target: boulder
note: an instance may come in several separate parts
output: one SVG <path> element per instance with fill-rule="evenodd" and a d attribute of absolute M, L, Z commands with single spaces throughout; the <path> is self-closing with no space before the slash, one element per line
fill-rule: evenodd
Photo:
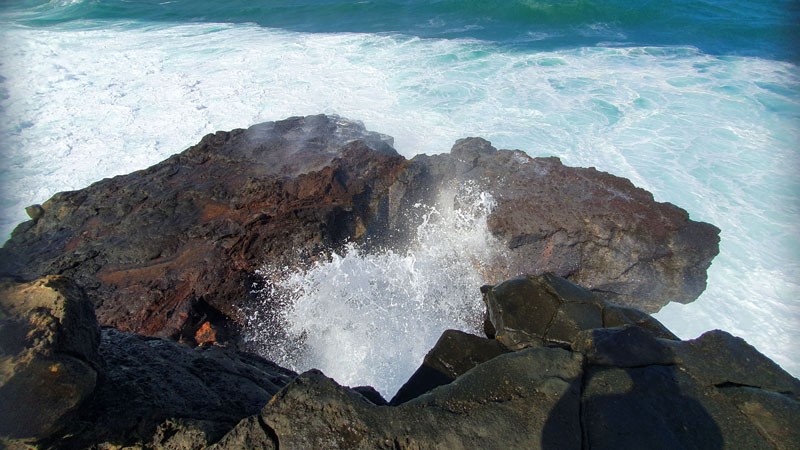
<path fill-rule="evenodd" d="M 441 192 L 467 187 L 489 193 L 496 203 L 487 224 L 504 248 L 504 253 L 484 266 L 486 281 L 497 282 L 522 273 L 553 272 L 583 285 L 603 298 L 651 312 L 671 301 L 690 302 L 705 288 L 706 270 L 718 250 L 718 231 L 714 226 L 689 220 L 687 213 L 674 205 L 655 202 L 650 194 L 625 179 L 595 170 L 566 167 L 556 158 L 532 158 L 520 151 L 497 150 L 481 138 L 460 139 L 448 154 L 418 156 L 408 162 L 393 150 L 391 137 L 368 131 L 359 123 L 333 116 L 316 115 L 260 124 L 247 128 L 207 135 L 196 145 L 145 170 L 100 181 L 82 190 L 58 193 L 43 204 L 28 208 L 32 220 L 19 225 L 0 252 L 0 275 L 28 281 L 50 274 L 70 275 L 93 301 L 100 324 L 139 334 L 176 339 L 190 343 L 207 342 L 205 324 L 218 331 L 214 342 L 237 341 L 236 327 L 229 327 L 229 322 L 244 324 L 247 307 L 256 303 L 261 279 L 253 273 L 267 261 L 275 267 L 300 268 L 353 240 L 366 248 L 401 248 L 409 242 L 419 222 L 418 202 L 435 207 Z"/>
<path fill-rule="evenodd" d="M 583 331 L 607 327 L 636 325 L 650 335 L 670 339 L 676 339 L 674 335 L 653 318 L 633 309 L 610 304 L 592 292 L 550 272 L 540 275 L 520 277 L 505 281 L 494 286 L 488 285 L 482 287 L 483 298 L 487 308 L 487 317 L 491 324 L 492 336 L 511 350 L 547 344 L 570 346 Z"/>
<path fill-rule="evenodd" d="M 495 340 L 483 338 L 455 330 L 445 330 L 435 345 L 426 355 L 421 365 L 395 395 L 390 403 L 394 405 L 400 404 L 425 393 L 438 386 L 449 383 L 476 366 L 508 351 L 501 343 Z"/>
<path fill-rule="evenodd" d="M 20 225 L 0 252 L 0 274 L 28 280 L 49 274 L 70 275 L 92 298 L 100 324 L 129 332 L 191 341 L 204 321 L 222 329 L 226 318 L 240 319 L 242 305 L 253 301 L 253 273 L 268 259 L 279 266 L 301 264 L 347 241 L 370 235 L 382 236 L 381 198 L 405 162 L 391 147 L 390 137 L 366 131 L 361 124 L 322 115 L 288 119 L 206 136 L 198 144 L 146 170 L 101 181 L 79 191 L 61 192 L 43 204 L 35 220 Z"/>
<path fill-rule="evenodd" d="M 74 448 L 234 449 L 245 448 L 417 449 L 424 448 L 638 449 L 791 449 L 800 448 L 800 435 L 795 424 L 800 423 L 799 382 L 745 342 L 719 330 L 685 342 L 666 337 L 661 325 L 623 307 L 614 306 L 564 279 L 551 274 L 517 278 L 482 289 L 498 330 L 498 339 L 487 339 L 451 330 L 446 331 L 404 388 L 406 398 L 388 404 L 370 387 L 345 388 L 315 369 L 298 375 L 261 358 L 217 343 L 193 348 L 165 339 L 141 336 L 107 328 L 98 333 L 87 299 L 65 278 L 53 277 L 29 284 L 4 284 L 2 302 L 3 368 L 29 354 L 50 364 L 62 357 L 74 358 L 95 374 L 87 378 L 58 378 L 73 368 L 66 362 L 55 371 L 25 369 L 26 378 L 1 385 L 4 426 L 0 444 L 7 447 Z M 36 411 L 42 419 L 10 428 L 6 419 L 28 418 Z M 511 335 L 538 340 L 533 347 L 502 339 Z M 532 323 L 519 334 L 509 333 L 508 324 L 524 326 L 527 318 Z M 555 323 L 564 324 L 552 339 L 550 333 Z M 32 387 L 22 393 L 14 383 Z M 568 305 L 593 305 L 593 310 Z M 531 312 L 551 318 L 547 323 Z M 599 328 L 582 329 L 599 321 Z"/>
<path fill-rule="evenodd" d="M 101 364 L 98 352 L 100 333 L 90 302 L 79 288 L 67 278 L 52 276 L 29 283 L 3 282 L 0 286 L 0 437 L 25 440 L 42 438 L 58 431 L 94 390 Z"/>
<path fill-rule="evenodd" d="M 498 340 L 513 334 L 502 324 L 529 325 L 519 336 L 538 340 L 535 346 L 510 345 L 520 350 L 507 352 L 450 372 L 467 355 L 485 350 L 486 340 L 448 330 L 429 354 L 422 367 L 437 373 L 446 382 L 396 406 L 379 406 L 316 371 L 305 372 L 273 397 L 258 416 L 242 421 L 221 442 L 239 442 L 242 437 L 257 436 L 276 448 L 420 448 L 643 449 L 791 449 L 800 447 L 800 436 L 795 425 L 800 419 L 800 403 L 797 396 L 798 381 L 740 339 L 716 330 L 691 341 L 674 340 L 658 322 L 595 297 L 592 293 L 552 274 L 519 278 L 483 288 L 492 317 L 504 320 L 492 322 L 498 331 Z M 556 340 L 547 336 L 557 316 L 574 335 L 568 344 L 560 330 Z M 609 316 L 610 327 L 579 329 Z M 596 306 L 588 321 L 586 309 L 563 306 L 573 304 Z M 460 372 L 452 380 L 441 374 Z"/>

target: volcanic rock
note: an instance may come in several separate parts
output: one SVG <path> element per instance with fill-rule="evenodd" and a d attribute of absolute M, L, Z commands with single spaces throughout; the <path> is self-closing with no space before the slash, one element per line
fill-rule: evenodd
<path fill-rule="evenodd" d="M 148 169 L 100 181 L 82 190 L 59 193 L 43 204 L 29 209 L 33 220 L 20 224 L 0 252 L 0 275 L 28 281 L 50 274 L 70 275 L 93 301 L 100 324 L 122 330 L 194 343 L 199 329 L 207 321 L 215 330 L 227 330 L 229 320 L 242 324 L 247 306 L 255 303 L 261 279 L 253 273 L 266 262 L 275 267 L 301 267 L 352 240 L 372 249 L 403 246 L 413 235 L 419 222 L 413 205 L 448 201 L 459 206 L 459 191 L 483 191 L 495 200 L 488 227 L 506 248 L 504 254 L 484 268 L 486 281 L 495 282 L 524 273 L 553 272 L 581 284 L 602 297 L 651 312 L 671 301 L 690 302 L 705 288 L 706 270 L 718 250 L 718 231 L 714 226 L 689 220 L 687 213 L 674 205 L 655 202 L 650 194 L 625 179 L 595 170 L 566 167 L 556 158 L 532 158 L 520 151 L 497 150 L 480 137 L 459 140 L 449 154 L 403 159 L 391 146 L 391 138 L 365 130 L 360 123 L 323 115 L 294 118 L 206 136 L 196 145 Z M 222 340 L 236 339 L 235 326 Z"/>
<path fill-rule="evenodd" d="M 177 442 L 203 442 L 216 441 L 242 419 L 258 412 L 270 398 L 297 375 L 255 355 L 217 346 L 191 348 L 168 340 L 134 335 L 116 330 L 99 328 L 89 298 L 67 278 L 52 276 L 30 283 L 3 282 L 0 289 L 0 447 L 31 444 L 43 447 L 86 448 L 101 443 L 133 444 L 150 442 L 160 448 L 168 448 Z"/>
<path fill-rule="evenodd" d="M 508 280 L 495 286 L 483 286 L 482 291 L 489 319 L 492 324 L 493 337 L 508 348 L 513 350 L 546 344 L 569 344 L 575 341 L 581 331 L 625 325 L 645 325 L 648 332 L 658 337 L 677 339 L 672 333 L 654 319 L 645 320 L 642 313 L 633 309 L 609 304 L 600 297 L 585 289 L 551 273 L 541 275 L 520 277 Z M 605 309 L 612 309 L 607 314 Z"/>
<path fill-rule="evenodd" d="M 501 343 L 493 339 L 487 339 L 456 330 L 446 330 L 441 336 L 435 345 L 426 355 L 422 364 L 398 391 L 391 401 L 393 405 L 400 404 L 417 397 L 434 388 L 451 382 L 469 370 L 480 364 L 508 351 Z"/>
<path fill-rule="evenodd" d="M 260 414 L 261 421 L 271 429 L 281 448 L 453 448 L 540 448 L 541 432 L 547 419 L 552 417 L 563 425 L 564 434 L 561 449 L 580 449 L 579 393 L 574 382 L 581 374 L 581 356 L 561 349 L 538 348 L 499 356 L 475 367 L 450 384 L 438 388 L 425 395 L 396 407 L 379 407 L 368 402 L 353 392 L 338 385 L 317 370 L 304 373 L 273 398 Z M 251 421 L 235 430 L 239 434 L 252 425 Z"/>
<path fill-rule="evenodd" d="M 604 317 L 606 308 L 614 308 L 614 322 L 629 318 L 621 326 L 575 329 L 571 343 L 559 331 L 551 340 L 548 329 L 527 328 L 526 335 L 541 340 L 534 346 L 511 351 L 502 342 L 447 330 L 422 366 L 448 378 L 443 385 L 418 387 L 426 380 L 417 372 L 402 404 L 388 407 L 370 387 L 346 388 L 316 369 L 297 375 L 256 356 L 216 345 L 192 348 L 164 339 L 140 336 L 111 329 L 103 329 L 98 349 L 96 325 L 87 316 L 89 301 L 64 278 L 53 278 L 26 285 L 6 285 L 3 303 L 3 336 L 18 334 L 19 328 L 5 328 L 12 321 L 27 317 L 61 317 L 53 334 L 44 334 L 48 348 L 89 349 L 87 360 L 99 365 L 96 387 L 87 386 L 81 399 L 53 425 L 21 439 L 15 429 L 3 428 L 0 443 L 8 446 L 33 445 L 42 448 L 72 448 L 237 449 L 241 448 L 422 449 L 426 448 L 635 449 L 792 449 L 800 447 L 800 436 L 795 425 L 800 421 L 800 383 L 741 339 L 714 330 L 690 342 L 664 338 L 655 320 L 645 321 L 552 274 L 519 278 L 481 289 L 487 297 L 503 307 L 502 323 L 522 323 L 508 314 L 547 310 L 567 324 L 588 324 L 585 310 L 563 306 L 573 303 L 594 305 L 599 309 L 592 317 Z M 55 309 L 31 292 L 43 289 L 47 298 L 78 300 L 69 307 Z M 18 354 L 37 351 L 40 340 L 30 339 L 12 344 Z M 62 404 L 59 390 L 56 396 L 39 398 L 38 411 Z M 41 385 L 51 379 L 48 372 L 30 371 L 28 385 Z M 65 320 L 77 311 L 82 320 Z M 508 330 L 495 322 L 499 335 Z"/>
<path fill-rule="evenodd" d="M 242 421 L 221 442 L 242 442 L 243 437 L 267 440 L 275 448 L 401 449 L 420 448 L 641 449 L 791 449 L 800 446 L 800 436 L 795 425 L 800 419 L 800 383 L 742 340 L 720 331 L 712 331 L 691 342 L 660 338 L 661 330 L 639 327 L 636 319 L 623 326 L 576 331 L 574 343 L 564 343 L 562 334 L 552 341 L 542 332 L 540 345 L 496 356 L 471 368 L 456 378 L 396 407 L 379 407 L 315 370 L 305 373 L 283 388 L 258 415 Z M 608 307 L 602 299 L 551 274 L 484 287 L 484 292 L 502 293 L 506 313 L 552 308 L 555 296 L 563 307 L 571 293 L 584 303 Z M 585 311 L 562 307 L 566 323 L 583 323 Z M 484 345 L 477 337 L 460 341 L 465 345 L 472 341 L 478 349 Z M 540 307 L 518 305 L 526 302 L 541 303 Z"/>
<path fill-rule="evenodd" d="M 20 439 L 33 439 L 48 436 L 63 426 L 65 421 L 93 391 L 97 382 L 100 360 L 98 355 L 99 329 L 91 306 L 83 292 L 69 280 L 62 277 L 52 276 L 31 283 L 21 284 L 6 282 L 0 284 L 0 435 Z"/>
<path fill-rule="evenodd" d="M 191 341 L 199 327 L 208 320 L 240 317 L 240 306 L 252 298 L 253 272 L 267 260 L 277 265 L 297 265 L 362 234 L 381 235 L 381 199 L 405 162 L 391 147 L 391 138 L 364 130 L 359 124 L 328 116 L 309 116 L 208 135 L 199 144 L 146 170 L 104 180 L 78 191 L 59 193 L 42 205 L 38 220 L 21 224 L 0 252 L 0 273 L 28 281 L 46 274 L 71 275 L 93 300 L 100 323 L 125 331 Z"/>
<path fill-rule="evenodd" d="M 102 338 L 99 349 L 103 362 L 103 376 L 92 396 L 83 406 L 69 428 L 69 436 L 58 438 L 59 446 L 71 448 L 85 448 L 101 442 L 118 442 L 132 445 L 143 442 L 153 442 L 155 446 L 162 448 L 177 434 L 181 434 L 181 440 L 216 441 L 242 419 L 258 412 L 276 392 L 297 376 L 294 372 L 280 367 L 255 355 L 217 346 L 191 348 L 165 339 L 139 336 L 109 328 L 102 330 Z"/>
<path fill-rule="evenodd" d="M 719 229 L 709 224 L 691 221 L 686 211 L 671 204 L 654 202 L 652 194 L 633 185 L 629 180 L 589 168 L 567 167 L 556 157 L 532 158 L 522 151 L 496 150 L 486 139 L 468 138 L 457 141 L 449 154 L 416 156 L 401 175 L 393 192 L 391 205 L 398 210 L 413 202 L 432 202 L 436 193 L 453 186 L 469 185 L 472 189 L 491 193 L 496 203 L 488 222 L 489 230 L 501 239 L 508 248 L 508 265 L 494 278 L 496 282 L 521 274 L 555 273 L 587 288 L 604 298 L 652 313 L 670 301 L 689 303 L 705 290 L 707 269 L 712 258 L 718 253 Z"/>

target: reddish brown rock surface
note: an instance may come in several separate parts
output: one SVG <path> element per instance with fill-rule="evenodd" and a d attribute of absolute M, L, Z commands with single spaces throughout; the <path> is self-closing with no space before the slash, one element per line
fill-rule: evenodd
<path fill-rule="evenodd" d="M 508 262 L 492 269 L 489 283 L 522 273 L 556 272 L 614 301 L 652 311 L 671 301 L 690 302 L 705 288 L 706 270 L 718 250 L 718 231 L 714 226 L 689 220 L 687 213 L 674 205 L 654 202 L 651 195 L 624 179 L 590 169 L 564 167 L 556 158 L 531 158 L 519 151 L 498 151 L 482 139 L 472 138 L 458 141 L 450 154 L 403 159 L 391 146 L 391 138 L 364 130 L 362 125 L 332 116 L 307 116 L 209 135 L 198 144 L 148 169 L 102 181 L 79 191 L 59 193 L 35 210 L 34 219 L 19 226 L 0 252 L 0 275 L 28 281 L 49 274 L 69 275 L 84 289 L 96 307 L 99 323 L 126 331 L 193 341 L 203 322 L 224 329 L 228 319 L 239 320 L 240 307 L 253 301 L 254 271 L 266 261 L 276 266 L 301 264 L 350 240 L 397 247 L 416 228 L 408 220 L 408 207 L 418 202 L 434 203 L 441 188 L 470 182 L 493 195 L 498 204 L 489 219 L 490 230 L 507 246 Z"/>
<path fill-rule="evenodd" d="M 210 323 L 206 321 L 200 327 L 196 333 L 194 338 L 196 343 L 200 345 L 209 344 L 213 344 L 217 342 L 217 334 L 215 329 Z"/>
<path fill-rule="evenodd" d="M 83 287 L 94 302 L 100 324 L 148 335 L 191 339 L 204 320 L 237 315 L 237 306 L 248 299 L 252 273 L 268 258 L 292 264 L 367 231 L 364 224 L 375 226 L 379 200 L 406 162 L 378 134 L 365 132 L 361 126 L 322 115 L 257 125 L 249 129 L 208 135 L 197 145 L 146 170 L 105 180 L 79 191 L 59 193 L 42 205 L 44 212 L 40 219 L 22 224 L 0 253 L 0 273 L 20 279 L 32 279 L 44 274 L 68 274 Z"/>
<path fill-rule="evenodd" d="M 413 159 L 400 180 L 410 197 L 424 197 L 426 192 L 435 192 L 443 187 L 471 182 L 475 188 L 491 193 L 497 204 L 489 218 L 488 228 L 508 246 L 508 266 L 489 281 L 494 282 L 517 275 L 552 272 L 588 288 L 607 300 L 652 312 L 671 301 L 687 303 L 696 299 L 706 288 L 706 271 L 718 251 L 719 229 L 712 225 L 690 220 L 686 211 L 672 204 L 655 202 L 652 194 L 633 185 L 629 180 L 589 168 L 574 168 L 563 165 L 558 158 L 533 158 L 520 151 L 497 150 L 486 140 L 478 137 L 458 140 L 449 154 L 432 156 L 422 155 Z"/>

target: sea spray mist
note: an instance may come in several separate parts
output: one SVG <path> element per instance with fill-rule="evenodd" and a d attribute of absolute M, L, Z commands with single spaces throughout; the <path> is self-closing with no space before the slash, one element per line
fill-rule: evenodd
<path fill-rule="evenodd" d="M 414 238 L 405 250 L 366 251 L 362 246 L 351 242 L 341 250 L 305 268 L 278 268 L 265 264 L 259 272 L 265 283 L 259 290 L 260 304 L 245 313 L 248 317 L 245 335 L 248 346 L 267 358 L 300 372 L 316 367 L 345 385 L 371 385 L 387 396 L 392 396 L 413 372 L 444 330 L 455 329 L 480 334 L 484 309 L 478 287 L 490 281 L 488 269 L 503 263 L 502 244 L 488 231 L 486 220 L 494 205 L 492 196 L 475 188 L 471 183 L 441 192 L 436 206 L 418 204 L 414 206 L 420 220 Z"/>

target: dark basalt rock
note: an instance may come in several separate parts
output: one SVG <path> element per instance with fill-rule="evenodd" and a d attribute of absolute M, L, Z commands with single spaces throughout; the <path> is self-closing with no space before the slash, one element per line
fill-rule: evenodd
<path fill-rule="evenodd" d="M 132 444 L 154 440 L 164 445 L 178 430 L 204 442 L 216 441 L 240 420 L 258 412 L 270 398 L 297 375 L 255 355 L 215 346 L 191 348 L 163 339 L 133 335 L 113 329 L 103 329 L 99 350 L 104 362 L 101 380 L 90 399 L 86 401 L 68 430 L 71 437 L 60 437 L 58 445 L 74 448 L 84 448 L 100 442 L 115 442 Z"/>
<path fill-rule="evenodd" d="M 497 150 L 478 137 L 458 141 L 449 154 L 417 157 L 408 162 L 391 148 L 391 138 L 365 130 L 359 123 L 323 115 L 293 118 L 205 136 L 200 143 L 146 170 L 101 181 L 79 191 L 58 193 L 45 203 L 28 208 L 32 220 L 21 224 L 0 251 L 0 275 L 28 281 L 50 274 L 69 275 L 95 304 L 99 324 L 130 332 L 193 342 L 198 335 L 205 343 L 208 329 L 215 330 L 214 341 L 236 340 L 236 323 L 242 323 L 241 310 L 254 301 L 254 271 L 267 261 L 277 267 L 302 265 L 351 240 L 376 247 L 401 246 L 415 231 L 413 205 L 419 202 L 434 205 L 441 191 L 470 185 L 491 194 L 497 203 L 489 218 L 489 228 L 507 247 L 507 263 L 496 262 L 486 269 L 487 280 L 498 281 L 523 273 L 554 272 L 616 302 L 653 312 L 669 301 L 690 302 L 705 288 L 706 270 L 718 250 L 718 230 L 712 225 L 690 221 L 686 212 L 670 204 L 655 202 L 650 194 L 633 186 L 628 180 L 591 169 L 569 168 L 555 158 L 532 158 L 519 151 Z"/>
<path fill-rule="evenodd" d="M 589 363 L 600 366 L 611 366 L 627 368 L 655 365 L 672 365 L 676 364 L 676 358 L 672 350 L 663 341 L 658 339 L 646 330 L 637 326 L 628 326 L 613 328 L 601 328 L 584 331 L 578 334 L 572 344 L 573 349 L 584 354 Z"/>
<path fill-rule="evenodd" d="M 650 193 L 634 186 L 629 180 L 596 170 L 564 166 L 558 158 L 532 158 L 522 151 L 496 150 L 486 139 L 468 138 L 457 141 L 449 154 L 416 156 L 399 179 L 390 204 L 401 210 L 405 202 L 430 201 L 444 187 L 468 183 L 493 195 L 496 205 L 489 218 L 488 228 L 505 243 L 509 250 L 509 265 L 488 278 L 498 281 L 521 274 L 555 273 L 591 290 L 603 298 L 653 313 L 670 301 L 691 302 L 706 288 L 706 269 L 718 251 L 719 230 L 713 225 L 691 221 L 685 211 L 669 203 L 656 203 Z"/>
<path fill-rule="evenodd" d="M 550 416 L 563 425 L 564 432 L 561 449 L 580 449 L 579 392 L 573 382 L 581 373 L 581 356 L 561 349 L 538 348 L 499 356 L 475 367 L 450 384 L 438 388 L 425 395 L 396 407 L 379 407 L 368 402 L 353 392 L 338 385 L 318 371 L 306 372 L 280 392 L 260 413 L 261 421 L 271 429 L 281 448 L 357 448 L 361 449 L 428 448 L 540 448 L 541 430 Z M 234 429 L 240 435 L 253 426 L 251 421 Z"/>
<path fill-rule="evenodd" d="M 380 406 L 384 406 L 389 404 L 383 396 L 376 389 L 371 386 L 358 386 L 351 389 L 360 394 L 365 398 L 374 404 Z"/>
<path fill-rule="evenodd" d="M 587 290 L 551 273 L 541 275 L 520 277 L 508 280 L 495 286 L 483 286 L 482 292 L 494 338 L 511 350 L 547 344 L 567 345 L 574 342 L 582 331 L 616 326 L 637 325 L 654 336 L 670 339 L 678 339 L 656 320 L 636 310 L 610 304 Z"/>
<path fill-rule="evenodd" d="M 73 320 L 66 317 L 84 317 L 90 301 L 61 277 L 26 285 L 7 285 L 4 292 L 27 292 L 3 296 L 3 327 L 33 311 L 59 321 L 44 321 L 45 340 L 30 340 L 3 347 L 3 365 L 12 346 L 19 355 L 47 348 L 88 349 L 86 368 L 98 364 L 96 387 L 74 377 L 58 381 L 63 385 L 86 386 L 78 401 L 55 419 L 59 426 L 46 426 L 25 437 L 6 427 L 0 433 L 0 444 L 15 448 L 29 444 L 41 448 L 71 448 L 238 449 L 242 448 L 419 449 L 448 448 L 613 449 L 800 449 L 800 383 L 741 339 L 716 330 L 688 342 L 667 338 L 657 323 L 608 304 L 588 291 L 551 274 L 514 279 L 481 290 L 503 309 L 503 322 L 522 324 L 540 311 L 563 312 L 564 323 L 587 324 L 584 310 L 563 307 L 572 303 L 593 305 L 600 309 L 592 317 L 604 317 L 606 308 L 613 308 L 614 327 L 576 329 L 569 343 L 561 333 L 550 339 L 548 327 L 529 326 L 524 336 L 541 340 L 534 346 L 510 352 L 502 342 L 447 330 L 410 381 L 404 403 L 389 407 L 370 387 L 346 388 L 315 369 L 298 375 L 258 357 L 218 346 L 190 348 L 171 341 L 106 329 L 97 337 L 97 326 L 89 318 Z M 49 407 L 62 412 L 61 389 L 52 397 L 35 397 L 36 391 L 29 394 L 45 417 L 51 417 Z M 26 382 L 33 386 L 51 381 L 49 372 L 33 371 Z M 448 379 L 443 384 L 423 386 L 432 370 Z M 38 301 L 46 297 L 70 305 L 60 309 Z M 44 296 L 30 296 L 30 290 L 43 290 Z M 499 336 L 507 330 L 496 321 Z M 514 310 L 523 316 L 518 318 L 507 315 Z"/>
<path fill-rule="evenodd" d="M 298 375 L 257 356 L 217 346 L 192 348 L 162 339 L 139 336 L 112 329 L 99 329 L 90 300 L 72 281 L 63 277 L 49 277 L 30 283 L 5 282 L 0 287 L 0 447 L 33 444 L 43 447 L 87 448 L 100 443 L 137 444 L 152 442 L 157 448 L 184 448 L 170 443 L 217 441 L 243 418 L 258 413 L 270 398 Z"/>
<path fill-rule="evenodd" d="M 148 169 L 102 181 L 80 191 L 59 193 L 43 204 L 37 221 L 21 224 L 0 252 L 0 273 L 20 279 L 33 279 L 45 274 L 71 275 L 93 300 L 100 324 L 142 334 L 190 340 L 206 319 L 237 317 L 238 307 L 250 297 L 251 275 L 265 260 L 292 265 L 340 244 L 343 240 L 380 232 L 380 198 L 405 162 L 390 146 L 391 138 L 366 131 L 358 124 L 326 116 L 309 116 L 208 135 L 199 144 Z"/>
<path fill-rule="evenodd" d="M 537 346 L 499 355 L 471 368 L 451 381 L 396 407 L 379 407 L 316 371 L 305 372 L 276 395 L 258 416 L 240 422 L 230 434 L 232 439 L 242 436 L 269 436 L 275 448 L 405 449 L 418 448 L 642 449 L 791 449 L 800 446 L 800 436 L 795 425 L 800 419 L 799 382 L 740 339 L 716 330 L 689 342 L 662 337 L 664 330 L 654 321 L 642 321 L 642 316 L 615 309 L 612 314 L 614 327 L 576 330 L 573 342 L 565 343 L 561 334 L 551 341 L 543 331 Z M 603 300 L 561 278 L 550 275 L 523 278 L 483 288 L 484 294 L 499 295 L 506 315 L 513 311 L 531 315 L 546 309 L 554 317 L 562 310 L 567 323 L 585 323 L 583 310 L 560 307 L 571 302 L 596 305 L 601 309 L 610 307 Z M 463 346 L 484 346 L 478 337 L 461 340 Z"/>
<path fill-rule="evenodd" d="M 417 397 L 429 391 L 438 386 L 449 383 L 476 366 L 508 351 L 501 343 L 493 339 L 487 339 L 456 330 L 446 330 L 439 339 L 435 345 L 426 355 L 422 364 L 402 387 L 398 391 L 391 401 L 392 405 L 400 404 Z"/>

